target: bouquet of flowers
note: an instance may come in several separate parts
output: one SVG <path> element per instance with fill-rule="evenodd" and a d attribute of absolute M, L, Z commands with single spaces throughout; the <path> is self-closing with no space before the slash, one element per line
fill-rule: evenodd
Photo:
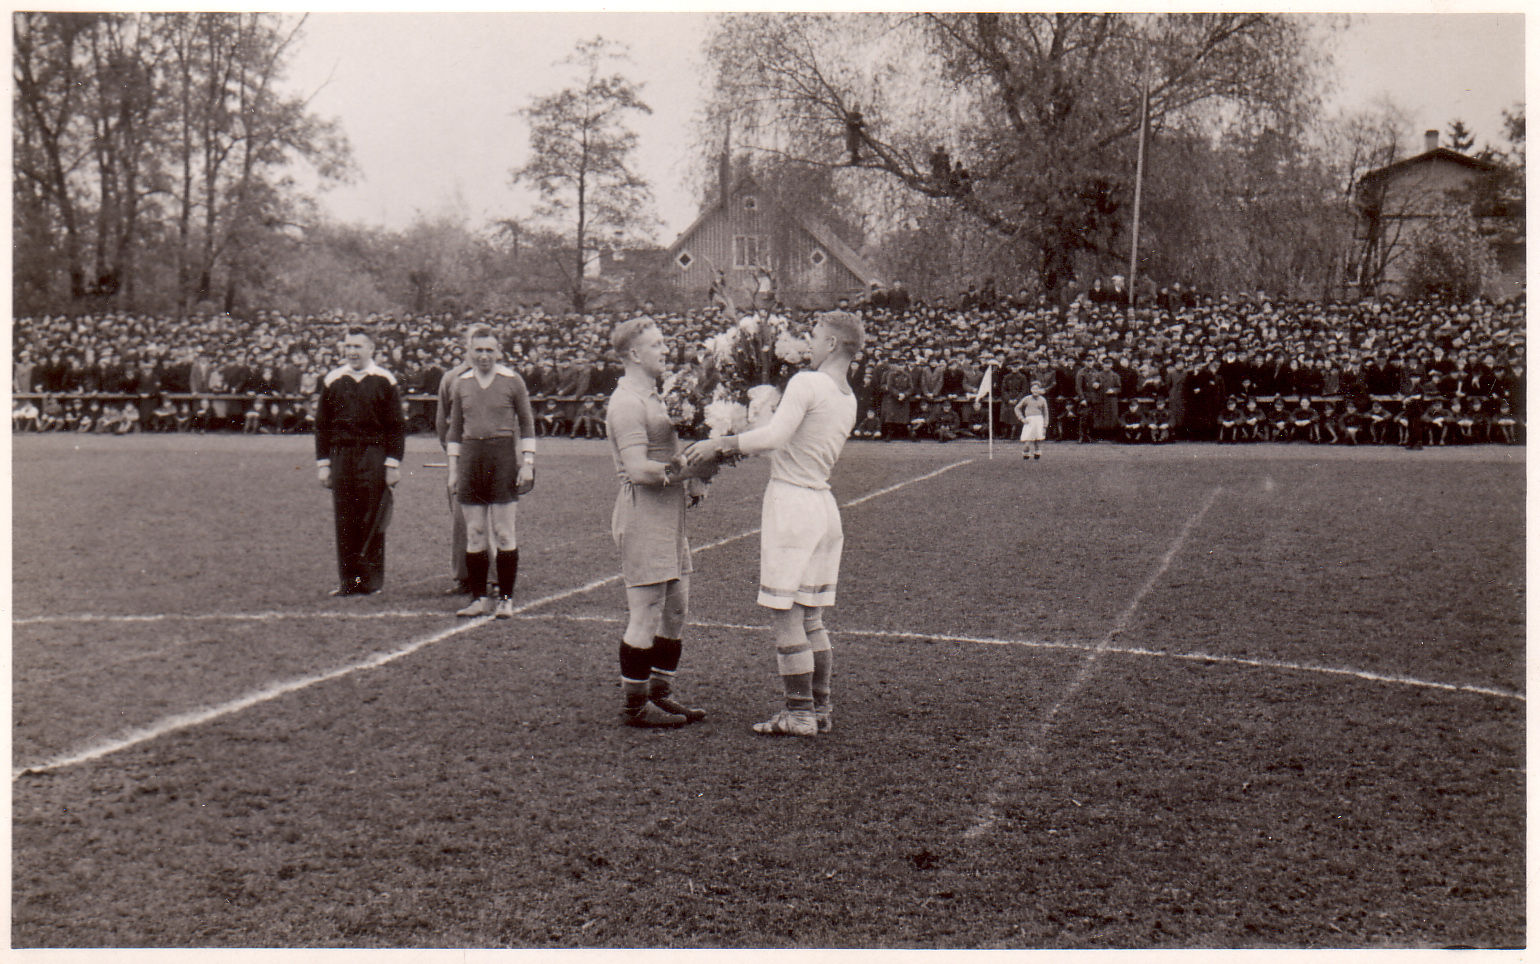
<path fill-rule="evenodd" d="M 711 437 L 733 434 L 764 424 L 773 415 L 785 383 L 811 356 L 806 339 L 793 333 L 788 320 L 778 315 L 746 315 L 734 326 L 707 341 L 702 389 L 706 393 L 705 420 Z"/>
<path fill-rule="evenodd" d="M 694 370 L 671 373 L 664 378 L 661 388 L 662 399 L 669 419 L 680 437 L 692 437 L 700 421 L 702 412 L 699 388 L 699 376 Z"/>
<path fill-rule="evenodd" d="M 778 405 L 785 382 L 811 357 L 807 339 L 792 332 L 790 322 L 781 315 L 745 315 L 738 323 L 706 341 L 698 371 L 676 373 L 664 381 L 664 403 L 677 430 L 682 434 L 698 429 L 703 422 L 709 438 L 735 434 L 767 423 Z M 723 464 L 735 463 L 739 458 L 723 459 Z"/>

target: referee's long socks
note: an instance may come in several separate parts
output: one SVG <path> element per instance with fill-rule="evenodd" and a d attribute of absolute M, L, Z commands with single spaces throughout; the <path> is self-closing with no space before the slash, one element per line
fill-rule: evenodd
<path fill-rule="evenodd" d="M 467 582 L 473 597 L 479 598 L 486 595 L 489 564 L 489 556 L 487 550 L 477 552 L 467 551 L 465 555 L 467 576 Z"/>
<path fill-rule="evenodd" d="M 517 575 L 519 555 L 518 548 L 508 550 L 498 550 L 496 565 L 498 581 L 499 595 L 504 598 L 511 598 Z"/>

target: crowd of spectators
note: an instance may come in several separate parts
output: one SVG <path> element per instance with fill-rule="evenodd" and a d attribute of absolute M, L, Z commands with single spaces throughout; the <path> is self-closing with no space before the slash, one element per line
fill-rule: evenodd
<path fill-rule="evenodd" d="M 972 297 L 945 309 L 913 302 L 862 304 L 869 341 L 853 375 L 860 401 L 859 437 L 951 440 L 1015 432 L 1012 404 L 1036 382 L 1049 400 L 1051 437 L 1061 440 L 1399 442 L 1521 441 L 1524 406 L 1524 302 L 1451 305 L 1425 302 L 1295 303 L 1199 298 L 1191 290 L 1130 312 L 1114 302 L 1087 296 L 1064 308 L 1033 298 Z M 376 360 L 400 378 L 414 431 L 430 429 L 439 380 L 461 357 L 461 332 L 472 322 L 491 324 L 529 386 L 543 434 L 603 435 L 603 402 L 622 372 L 607 343 L 618 314 L 561 315 L 532 310 L 513 315 L 297 316 L 261 311 L 244 320 L 222 315 L 177 319 L 109 314 L 18 318 L 14 324 L 13 427 L 19 431 L 183 431 L 308 432 L 320 378 L 341 361 L 339 347 L 345 323 L 362 323 L 376 333 Z M 672 313 L 645 307 L 670 339 L 676 368 L 695 363 L 703 343 L 731 321 L 719 307 Z"/>

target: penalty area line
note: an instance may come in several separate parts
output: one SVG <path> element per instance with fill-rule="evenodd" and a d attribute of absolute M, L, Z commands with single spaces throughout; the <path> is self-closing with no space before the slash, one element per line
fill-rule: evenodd
<path fill-rule="evenodd" d="M 174 732 L 200 725 L 301 690 L 363 670 L 378 668 L 410 654 L 492 621 L 494 617 L 480 617 L 410 641 L 401 646 L 328 671 L 276 683 L 222 703 L 170 716 L 85 748 L 13 769 L 12 782 L 25 775 L 41 774 L 76 764 L 90 762 Z M 623 578 L 617 573 L 516 606 L 513 611 L 517 616 L 535 608 L 581 595 L 618 582 Z M 898 490 L 933 478 L 974 461 L 965 459 L 875 491 L 845 503 L 845 507 L 852 507 Z M 702 546 L 695 551 L 710 550 L 757 534 L 761 530 L 757 527 Z M 177 617 L 166 614 L 154 614 L 137 620 L 148 621 Z M 228 615 L 208 614 L 197 618 L 228 619 Z M 113 621 L 125 621 L 125 617 L 116 617 Z"/>

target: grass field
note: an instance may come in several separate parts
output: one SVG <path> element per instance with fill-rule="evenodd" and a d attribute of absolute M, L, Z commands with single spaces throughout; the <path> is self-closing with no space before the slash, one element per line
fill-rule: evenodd
<path fill-rule="evenodd" d="M 837 730 L 816 740 L 765 740 L 747 729 L 776 705 L 773 647 L 754 599 L 761 462 L 725 471 L 691 521 L 697 563 L 682 689 L 712 714 L 704 724 L 669 733 L 620 728 L 615 658 L 624 606 L 607 525 L 615 487 L 602 442 L 543 442 L 539 488 L 520 506 L 520 616 L 510 622 L 456 622 L 447 597 L 447 514 L 433 441 L 412 439 L 390 538 L 386 593 L 335 601 L 329 497 L 315 485 L 307 439 L 219 437 L 13 439 L 13 946 L 147 946 L 574 947 L 1509 947 L 1525 945 L 1524 463 L 1522 450 L 1051 446 L 1041 463 L 975 445 L 851 443 L 835 477 L 848 537 L 835 634 Z"/>

